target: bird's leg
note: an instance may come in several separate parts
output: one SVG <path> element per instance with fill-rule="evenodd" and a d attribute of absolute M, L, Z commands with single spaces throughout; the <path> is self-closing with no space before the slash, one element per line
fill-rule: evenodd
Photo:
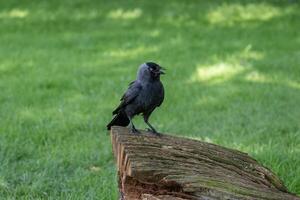
<path fill-rule="evenodd" d="M 131 133 L 136 134 L 140 133 L 135 127 L 134 125 L 131 117 L 128 117 L 130 121 L 130 125 Z"/>
<path fill-rule="evenodd" d="M 153 133 L 153 134 L 160 135 L 160 133 L 158 133 L 155 129 L 148 121 L 149 116 L 144 116 L 144 121 L 150 128 L 151 129 L 146 129 L 149 131 Z"/>
<path fill-rule="evenodd" d="M 149 130 L 149 128 L 147 129 L 154 133 L 158 133 L 157 132 L 153 126 L 147 121 L 144 122 L 151 128 Z"/>

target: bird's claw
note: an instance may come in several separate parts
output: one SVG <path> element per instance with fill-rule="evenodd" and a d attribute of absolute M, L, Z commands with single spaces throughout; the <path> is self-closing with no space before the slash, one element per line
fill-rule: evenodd
<path fill-rule="evenodd" d="M 138 129 L 132 128 L 131 131 L 132 134 L 140 134 L 140 131 L 136 130 Z"/>
<path fill-rule="evenodd" d="M 146 130 L 151 133 L 158 136 L 161 136 L 161 134 L 154 129 L 147 128 Z"/>

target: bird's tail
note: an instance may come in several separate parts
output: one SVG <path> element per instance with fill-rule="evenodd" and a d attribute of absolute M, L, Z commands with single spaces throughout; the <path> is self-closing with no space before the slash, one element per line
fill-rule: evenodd
<path fill-rule="evenodd" d="M 112 126 L 126 126 L 128 125 L 130 121 L 127 116 L 123 111 L 120 111 L 111 121 L 108 125 L 107 123 L 107 130 L 110 130 Z"/>

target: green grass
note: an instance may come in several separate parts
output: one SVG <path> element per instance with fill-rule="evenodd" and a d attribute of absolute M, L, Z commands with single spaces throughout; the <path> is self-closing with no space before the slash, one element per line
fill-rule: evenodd
<path fill-rule="evenodd" d="M 138 65 L 149 60 L 156 61 L 167 69 L 167 75 L 163 79 L 166 91 L 165 103 L 152 116 L 151 121 L 160 131 L 211 142 L 246 152 L 279 175 L 291 192 L 300 194 L 300 23 L 299 1 L 180 1 L 93 1 L 0 1 L 0 11 L 0 198 L 6 199 L 117 199 L 117 188 L 115 169 L 109 136 L 105 128 L 106 123 L 111 119 L 111 112 L 130 81 L 134 80 Z M 142 120 L 137 118 L 136 123 L 139 128 L 145 128 Z"/>

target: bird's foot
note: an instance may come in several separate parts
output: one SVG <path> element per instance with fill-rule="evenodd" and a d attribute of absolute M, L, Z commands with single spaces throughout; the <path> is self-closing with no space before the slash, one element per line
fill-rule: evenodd
<path fill-rule="evenodd" d="M 131 128 L 131 133 L 134 134 L 140 134 L 140 131 L 135 128 Z"/>
<path fill-rule="evenodd" d="M 151 133 L 157 136 L 161 136 L 161 133 L 157 132 L 155 129 L 147 128 L 146 130 Z"/>

